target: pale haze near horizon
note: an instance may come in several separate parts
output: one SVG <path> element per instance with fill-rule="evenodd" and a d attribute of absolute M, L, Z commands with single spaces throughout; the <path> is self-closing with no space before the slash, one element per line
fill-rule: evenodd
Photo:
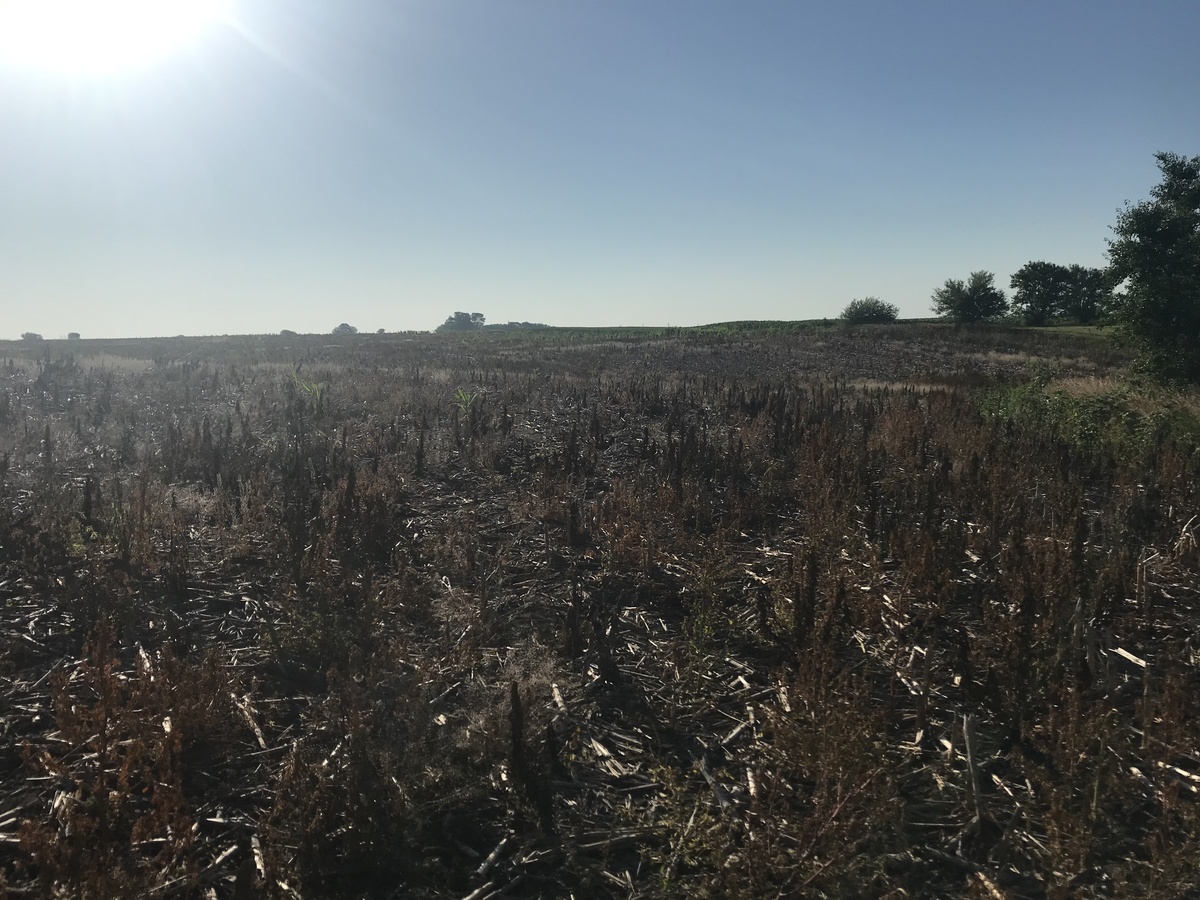
<path fill-rule="evenodd" d="M 229 21 L 155 64 L 106 75 L 64 75 L 0 61 L 0 336 L 99 337 L 328 331 L 342 321 L 366 331 L 434 328 L 455 310 L 482 312 L 490 322 L 532 321 L 558 325 L 685 325 L 734 320 L 832 318 L 855 297 L 879 296 L 908 316 L 929 316 L 930 293 L 946 279 L 989 269 L 1001 287 L 1030 259 L 1100 267 L 1119 206 L 1146 197 L 1158 178 L 1154 152 L 1200 153 L 1199 3 L 785 2 L 356 0 L 234 0 Z"/>

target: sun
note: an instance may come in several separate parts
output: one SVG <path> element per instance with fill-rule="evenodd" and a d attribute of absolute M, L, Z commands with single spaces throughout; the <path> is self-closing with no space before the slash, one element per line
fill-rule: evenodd
<path fill-rule="evenodd" d="M 60 73 L 84 75 L 113 73 L 138 68 L 166 58 L 229 16 L 232 0 L 0 0 L 0 63 Z"/>

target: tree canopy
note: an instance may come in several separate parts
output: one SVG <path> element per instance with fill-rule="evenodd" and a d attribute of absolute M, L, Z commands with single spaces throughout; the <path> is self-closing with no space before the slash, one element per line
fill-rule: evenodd
<path fill-rule="evenodd" d="M 1010 285 L 1013 289 L 1012 310 L 1021 315 L 1027 325 L 1043 325 L 1055 319 L 1068 318 L 1082 324 L 1091 324 L 1105 312 L 1110 294 L 1104 271 L 1075 264 L 1068 266 L 1042 261 L 1029 262 L 1011 277 Z"/>
<path fill-rule="evenodd" d="M 1026 324 L 1035 326 L 1042 325 L 1061 314 L 1069 291 L 1069 270 L 1065 266 L 1043 261 L 1028 262 L 1012 277 L 1010 283 L 1013 293 L 1012 307 L 1014 311 L 1021 315 Z"/>
<path fill-rule="evenodd" d="M 1109 242 L 1110 277 L 1120 290 L 1114 302 L 1116 317 L 1126 335 L 1140 348 L 1144 367 L 1164 377 L 1200 381 L 1200 155 L 1191 158 L 1164 152 L 1155 154 L 1163 180 L 1151 190 L 1151 198 L 1121 210 Z"/>
<path fill-rule="evenodd" d="M 1077 264 L 1073 264 L 1069 267 L 1072 288 L 1062 313 L 1084 325 L 1092 324 L 1110 312 L 1112 301 L 1111 285 L 1107 272 L 1103 269 L 1085 267 Z"/>
<path fill-rule="evenodd" d="M 1003 291 L 995 287 L 993 272 L 977 271 L 971 274 L 966 282 L 952 278 L 933 292 L 933 310 L 937 315 L 956 322 L 969 323 L 984 321 L 998 317 L 1008 311 L 1008 301 Z"/>
<path fill-rule="evenodd" d="M 335 335 L 350 335 L 355 334 L 359 331 L 356 327 L 346 323 L 341 323 L 333 329 L 332 333 Z"/>
<path fill-rule="evenodd" d="M 476 331 L 484 326 L 485 318 L 482 314 L 477 312 L 471 313 L 456 311 L 440 326 L 435 330 L 440 333 L 449 332 Z"/>

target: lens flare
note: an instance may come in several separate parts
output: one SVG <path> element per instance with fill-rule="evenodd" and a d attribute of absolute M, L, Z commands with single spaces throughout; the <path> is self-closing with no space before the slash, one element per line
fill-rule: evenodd
<path fill-rule="evenodd" d="M 104 74 L 140 68 L 168 57 L 229 16 L 233 0 L 0 0 L 0 64 L 68 74 Z"/>

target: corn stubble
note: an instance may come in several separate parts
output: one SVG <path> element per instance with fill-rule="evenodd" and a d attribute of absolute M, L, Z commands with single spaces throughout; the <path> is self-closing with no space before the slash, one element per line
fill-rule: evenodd
<path fill-rule="evenodd" d="M 1200 870 L 1200 717 L 1196 708 L 1200 588 L 1200 460 L 1194 434 L 1172 417 L 1130 412 L 1118 428 L 1079 429 L 1078 414 L 1029 413 L 1048 378 L 1120 380 L 1120 355 L 1074 338 L 914 327 L 789 333 L 519 334 L 487 338 L 362 336 L 332 347 L 313 337 L 111 343 L 98 366 L 72 357 L 9 360 L 0 372 L 0 600 L 4 607 L 0 663 L 0 896 L 513 897 L 832 896 L 1187 897 Z"/>

